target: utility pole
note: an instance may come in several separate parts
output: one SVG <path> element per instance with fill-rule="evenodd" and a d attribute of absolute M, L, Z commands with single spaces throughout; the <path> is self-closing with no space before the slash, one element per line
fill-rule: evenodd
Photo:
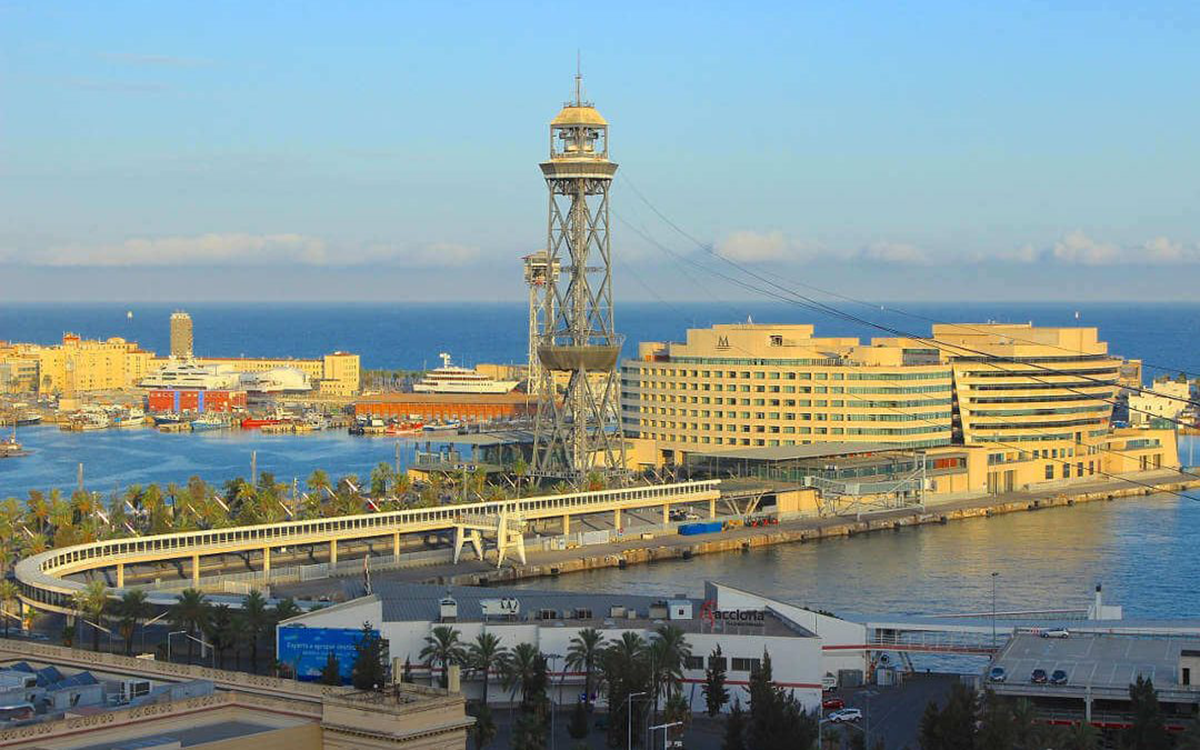
<path fill-rule="evenodd" d="M 82 492 L 84 488 L 84 464 L 80 461 L 77 466 L 77 489 Z"/>
<path fill-rule="evenodd" d="M 994 653 L 996 649 L 996 584 L 999 573 L 994 571 L 991 573 L 992 583 L 992 649 Z"/>
<path fill-rule="evenodd" d="M 257 476 L 256 457 L 256 450 L 252 450 L 251 456 L 251 460 L 250 483 L 252 487 L 257 486 L 258 480 Z"/>

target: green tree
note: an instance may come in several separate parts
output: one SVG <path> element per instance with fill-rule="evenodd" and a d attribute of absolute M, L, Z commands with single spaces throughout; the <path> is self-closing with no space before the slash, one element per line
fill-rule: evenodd
<path fill-rule="evenodd" d="M 109 607 L 109 600 L 106 586 L 102 580 L 93 580 L 87 584 L 85 588 L 80 594 L 79 609 L 86 619 L 92 632 L 93 651 L 99 651 L 100 637 L 101 630 L 104 626 L 104 617 Z"/>
<path fill-rule="evenodd" d="M 1140 674 L 1135 682 L 1129 686 L 1132 718 L 1131 727 L 1125 731 L 1122 741 L 1123 747 L 1129 750 L 1166 750 L 1172 747 L 1172 739 L 1166 728 L 1162 712 L 1152 680 L 1144 679 Z"/>
<path fill-rule="evenodd" d="M 937 705 L 932 702 L 928 703 L 920 723 L 920 743 L 923 750 L 974 750 L 976 738 L 975 733 L 979 714 L 975 694 L 971 689 L 960 683 L 955 683 L 952 687 L 944 709 L 939 710 Z"/>
<path fill-rule="evenodd" d="M 610 643 L 601 653 L 598 670 L 607 689 L 609 709 L 608 743 L 613 747 L 619 746 L 626 741 L 626 727 L 630 722 L 635 726 L 642 726 L 650 704 L 645 698 L 630 701 L 628 697 L 638 694 L 648 695 L 651 688 L 651 671 L 647 643 L 638 633 L 625 631 L 620 638 Z M 640 742 L 639 735 L 635 735 L 635 740 Z"/>
<path fill-rule="evenodd" d="M 379 462 L 372 470 L 370 476 L 370 492 L 373 497 L 378 499 L 385 498 L 388 494 L 393 482 L 393 468 L 386 462 Z"/>
<path fill-rule="evenodd" d="M 565 660 L 566 666 L 570 669 L 584 672 L 586 704 L 590 707 L 592 700 L 592 692 L 593 676 L 600 653 L 604 647 L 604 637 L 601 631 L 595 628 L 586 628 L 579 631 L 570 641 Z"/>
<path fill-rule="evenodd" d="M 706 704 L 707 714 L 710 718 L 717 716 L 724 705 L 729 699 L 729 695 L 726 685 L 726 672 L 725 659 L 719 644 L 711 654 L 703 688 Z"/>
<path fill-rule="evenodd" d="M 371 690 L 382 689 L 385 685 L 386 663 L 383 642 L 379 635 L 375 632 L 369 622 L 364 622 L 359 640 L 355 644 L 355 660 L 352 667 L 351 680 L 354 687 L 360 690 Z"/>
<path fill-rule="evenodd" d="M 175 628 L 184 630 L 187 634 L 187 656 L 188 664 L 192 662 L 196 632 L 201 630 L 209 617 L 209 606 L 206 598 L 203 593 L 193 588 L 189 588 L 182 591 L 176 602 L 170 609 L 170 618 Z"/>
<path fill-rule="evenodd" d="M 791 693 L 774 684 L 770 654 L 764 649 L 763 657 L 759 666 L 751 671 L 748 689 L 750 696 L 750 711 L 748 733 L 748 744 L 756 750 L 783 750 L 798 747 L 809 747 L 815 742 L 817 734 L 817 721 L 802 710 L 798 702 Z"/>
<path fill-rule="evenodd" d="M 243 602 L 243 613 L 246 636 L 250 649 L 250 671 L 257 674 L 259 661 L 259 644 L 265 631 L 270 630 L 270 614 L 268 613 L 266 600 L 258 590 L 251 590 Z"/>
<path fill-rule="evenodd" d="M 118 629 L 125 643 L 125 655 L 132 656 L 133 638 L 138 626 L 147 615 L 149 610 L 146 592 L 136 589 L 127 589 L 116 606 L 118 619 Z"/>
<path fill-rule="evenodd" d="M 10 613 L 10 607 L 13 602 L 17 601 L 19 593 L 19 588 L 15 582 L 9 580 L 5 580 L 0 583 L 0 609 L 2 609 L 0 616 L 4 621 L 4 636 L 6 639 L 9 635 L 10 620 L 17 617 Z"/>
<path fill-rule="evenodd" d="M 440 625 L 433 628 L 430 635 L 425 638 L 425 645 L 418 656 L 429 666 L 437 665 L 441 671 L 440 683 L 443 688 L 448 687 L 448 676 L 449 667 L 454 664 L 463 664 L 466 660 L 466 651 L 459 640 L 461 634 L 458 630 L 446 625 Z"/>
<path fill-rule="evenodd" d="M 546 657 L 534 648 L 529 672 L 521 677 L 522 698 L 519 715 L 514 725 L 511 746 L 516 750 L 542 750 L 546 744 L 550 702 L 546 693 L 549 683 Z M 520 650 L 520 646 L 530 644 L 520 644 L 514 651 L 514 661 L 516 661 L 516 651 Z"/>
<path fill-rule="evenodd" d="M 588 714 L 587 703 L 583 701 L 577 701 L 572 711 L 568 726 L 568 733 L 573 739 L 580 740 L 585 739 L 589 733 L 589 718 Z"/>
<path fill-rule="evenodd" d="M 745 741 L 746 729 L 746 716 L 741 706 L 740 699 L 735 698 L 732 708 L 725 721 L 725 729 L 722 750 L 747 750 Z"/>
<path fill-rule="evenodd" d="M 683 675 L 683 668 L 691 654 L 691 648 L 686 639 L 686 633 L 677 625 L 664 624 L 655 629 L 652 639 L 654 653 L 652 657 L 655 674 L 655 702 L 656 708 L 660 692 L 665 699 L 681 689 Z"/>
<path fill-rule="evenodd" d="M 333 650 L 330 650 L 327 655 L 326 662 L 321 671 L 319 682 L 325 685 L 338 686 L 342 684 L 342 680 L 340 674 L 340 666 L 337 658 Z"/>
<path fill-rule="evenodd" d="M 1097 729 L 1087 722 L 1081 721 L 1072 726 L 1065 734 L 1062 744 L 1063 750 L 1096 750 L 1099 746 L 1100 735 Z M 1200 750 L 1200 741 L 1193 746 L 1189 746 L 1185 743 L 1180 745 L 1177 750 Z"/>
<path fill-rule="evenodd" d="M 1016 746 L 1016 728 L 1012 711 L 1009 703 L 988 688 L 984 692 L 980 705 L 978 730 L 975 744 L 978 750 L 1009 750 Z"/>
<path fill-rule="evenodd" d="M 498 730 L 489 706 L 484 702 L 482 703 L 473 703 L 469 709 L 469 713 L 475 718 L 475 722 L 470 731 L 472 741 L 476 750 L 484 750 L 495 738 Z"/>
<path fill-rule="evenodd" d="M 531 701 L 531 691 L 536 690 L 539 668 L 544 675 L 545 668 L 544 659 L 537 647 L 529 643 L 519 643 L 511 652 L 510 656 L 506 661 L 503 682 L 505 689 L 511 690 L 511 694 L 514 698 L 517 691 L 521 691 L 521 706 L 525 705 Z"/>
<path fill-rule="evenodd" d="M 209 616 L 204 625 L 204 633 L 216 653 L 218 667 L 224 669 L 226 652 L 234 645 L 236 636 L 233 624 L 234 615 L 227 604 L 220 604 L 211 608 Z"/>
<path fill-rule="evenodd" d="M 508 649 L 501 645 L 500 639 L 492 633 L 480 633 L 467 649 L 464 663 L 483 677 L 483 693 L 482 702 L 486 705 L 488 701 L 490 678 L 492 672 L 503 673 L 503 668 L 508 656 Z"/>

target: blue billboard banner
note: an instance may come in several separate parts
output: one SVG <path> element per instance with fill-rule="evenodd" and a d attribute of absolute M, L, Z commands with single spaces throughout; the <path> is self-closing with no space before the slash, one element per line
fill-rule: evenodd
<path fill-rule="evenodd" d="M 277 658 L 281 663 L 291 665 L 295 668 L 298 679 L 302 681 L 317 681 L 327 662 L 329 652 L 333 652 L 338 662 L 340 675 L 345 683 L 349 681 L 356 654 L 356 646 L 363 634 L 363 629 L 295 627 L 281 627 L 278 631 Z M 380 637 L 378 630 L 371 630 L 374 637 Z"/>

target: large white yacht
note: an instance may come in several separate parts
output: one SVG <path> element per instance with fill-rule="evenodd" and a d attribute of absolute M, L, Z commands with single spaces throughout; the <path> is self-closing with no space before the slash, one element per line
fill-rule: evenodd
<path fill-rule="evenodd" d="M 413 392 L 430 393 L 456 393 L 499 394 L 511 392 L 520 381 L 500 381 L 489 378 L 474 370 L 451 365 L 451 355 L 444 352 L 439 354 L 443 362 L 442 366 L 429 372 L 419 381 L 413 385 Z"/>
<path fill-rule="evenodd" d="M 202 365 L 192 360 L 179 360 L 172 358 L 164 367 L 144 378 L 139 385 L 144 388 L 173 388 L 215 390 L 237 389 L 240 375 L 228 365 Z"/>

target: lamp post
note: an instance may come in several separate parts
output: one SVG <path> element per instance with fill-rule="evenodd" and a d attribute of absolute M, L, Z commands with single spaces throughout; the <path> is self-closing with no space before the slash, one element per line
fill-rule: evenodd
<path fill-rule="evenodd" d="M 994 571 L 991 573 L 992 585 L 992 649 L 995 653 L 996 645 L 996 584 L 999 573 Z"/>
<path fill-rule="evenodd" d="M 627 708 L 627 750 L 632 750 L 632 699 L 635 697 L 648 695 L 645 691 L 629 693 L 626 698 Z"/>
<path fill-rule="evenodd" d="M 650 728 L 650 735 L 652 740 L 653 734 L 657 729 L 664 729 L 664 739 L 663 748 L 666 750 L 668 746 L 669 734 L 669 728 L 682 725 L 683 721 L 678 721 L 652 726 Z"/>
<path fill-rule="evenodd" d="M 167 635 L 167 655 L 169 664 L 172 660 L 171 641 L 172 636 L 183 634 L 186 635 L 188 631 L 182 630 L 177 631 L 170 631 Z"/>
<path fill-rule="evenodd" d="M 556 749 L 555 718 L 557 703 L 552 696 L 550 703 L 551 727 L 550 726 L 551 738 L 551 750 Z M 553 653 L 544 654 L 544 658 L 552 662 L 564 658 L 562 654 Z M 562 679 L 560 675 L 559 689 L 558 692 L 561 699 Z M 550 670 L 553 672 L 553 668 Z"/>

